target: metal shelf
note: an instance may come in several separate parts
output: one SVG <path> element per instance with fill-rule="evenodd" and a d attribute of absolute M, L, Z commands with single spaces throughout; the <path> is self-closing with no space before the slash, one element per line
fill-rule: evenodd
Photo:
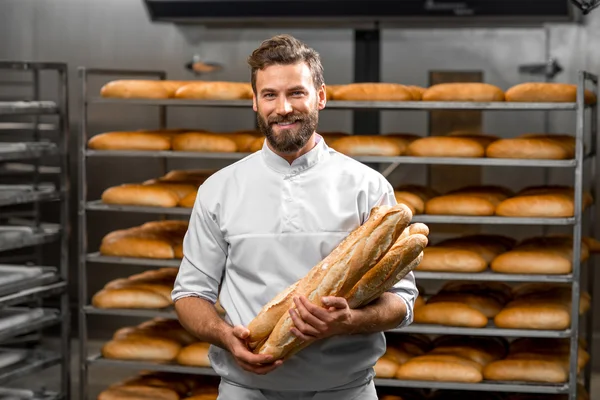
<path fill-rule="evenodd" d="M 29 142 L 27 143 L 0 143 L 0 161 L 16 160 L 21 159 L 30 159 L 58 154 L 58 148 L 55 143 L 33 142 Z"/>
<path fill-rule="evenodd" d="M 134 265 L 141 265 L 149 267 L 179 267 L 181 263 L 181 259 L 159 259 L 143 258 L 125 257 L 105 256 L 97 252 L 86 255 L 86 261 L 90 262 L 115 264 Z"/>
<path fill-rule="evenodd" d="M 0 297 L 0 306 L 7 306 L 25 303 L 35 299 L 39 299 L 64 293 L 67 288 L 67 283 L 63 281 L 49 284 L 40 283 L 37 285 L 45 285 L 43 286 L 34 286 L 32 281 L 32 287 L 26 289 L 22 289 L 14 293 Z"/>
<path fill-rule="evenodd" d="M 374 378 L 375 386 L 384 387 L 402 387 L 406 388 L 458 390 L 477 391 L 505 392 L 522 393 L 555 394 L 567 393 L 569 387 L 568 384 L 537 384 L 522 382 L 506 382 L 484 381 L 480 383 L 441 382 L 439 381 L 420 381 L 388 379 Z"/>
<path fill-rule="evenodd" d="M 219 152 L 197 152 L 175 151 L 147 151 L 125 150 L 86 150 L 86 157 L 138 157 L 161 158 L 198 158 L 209 159 L 232 160 L 239 160 L 253 153 Z"/>
<path fill-rule="evenodd" d="M 187 366 L 175 364 L 159 363 L 110 359 L 104 358 L 99 354 L 87 357 L 87 363 L 93 365 L 98 365 L 118 367 L 133 369 L 158 371 L 197 375 L 206 375 L 217 376 L 216 372 L 211 368 Z"/>
<path fill-rule="evenodd" d="M 545 282 L 549 283 L 566 282 L 572 282 L 572 274 L 564 275 L 550 275 L 518 274 L 514 274 L 496 273 L 492 271 L 488 271 L 476 273 L 446 272 L 424 271 L 415 270 L 414 273 L 417 280 L 458 280 L 481 281 L 519 282 Z"/>
<path fill-rule="evenodd" d="M 0 341 L 12 338 L 24 334 L 40 330 L 57 324 L 61 322 L 62 318 L 57 310 L 47 309 L 41 309 L 41 313 L 39 317 L 32 314 L 31 320 L 20 322 L 12 323 L 8 329 L 0 329 Z M 4 308 L 0 314 L 0 323 L 2 323 L 3 313 L 10 311 L 17 315 L 20 313 L 25 315 L 28 311 L 32 313 L 38 310 L 34 310 L 26 308 Z"/>
<path fill-rule="evenodd" d="M 433 215 L 419 214 L 414 216 L 412 222 L 432 223 L 451 224 L 478 224 L 501 225 L 555 225 L 559 226 L 570 225 L 574 225 L 576 221 L 574 217 L 566 218 L 540 218 L 518 217 L 488 216 L 465 216 L 443 215 Z"/>
<path fill-rule="evenodd" d="M 152 318 L 158 317 L 162 318 L 175 319 L 178 317 L 171 307 L 164 309 L 114 309 L 116 308 L 108 309 L 97 308 L 89 305 L 83 307 L 84 312 L 91 315 L 105 315 L 129 317 Z"/>
<path fill-rule="evenodd" d="M 17 249 L 25 247 L 48 243 L 56 240 L 60 238 L 60 229 L 56 227 L 41 227 L 39 231 L 37 231 L 33 228 L 29 227 L 15 226 L 0 226 L 0 251 L 4 251 Z"/>
<path fill-rule="evenodd" d="M 537 110 L 541 111 L 558 110 L 576 110 L 576 103 L 529 103 L 507 102 L 439 102 L 417 101 L 340 101 L 332 100 L 327 102 L 326 109 L 341 109 L 345 110 L 360 109 L 401 110 L 437 110 L 441 109 L 468 110 L 501 110 L 516 111 L 520 110 L 527 111 Z M 88 103 L 151 106 L 179 106 L 202 107 L 251 108 L 252 100 L 206 100 L 184 99 L 131 99 L 92 97 L 87 99 Z"/>
<path fill-rule="evenodd" d="M 16 363 L 0 369 L 0 385 L 40 371 L 61 363 L 62 359 L 61 354 L 47 351 L 37 350 L 16 350 L 7 348 L 5 349 L 0 349 L 0 357 L 6 353 L 16 353 L 20 354 L 22 360 Z"/>
<path fill-rule="evenodd" d="M 125 212 L 148 213 L 153 213 L 179 215 L 190 215 L 192 211 L 192 208 L 176 207 L 164 207 L 142 206 L 129 205 L 107 204 L 103 203 L 102 200 L 86 202 L 86 209 L 89 210 L 102 211 Z"/>
<path fill-rule="evenodd" d="M 30 185 L 0 185 L 0 206 L 16 205 L 19 204 L 30 203 L 40 201 L 50 201 L 60 199 L 60 193 L 55 190 L 54 185 L 43 185 L 38 185 L 37 189 Z"/>
<path fill-rule="evenodd" d="M 24 389 L 8 388 L 2 387 L 0 390 L 0 399 L 21 400 L 57 400 L 63 397 L 58 393 L 51 392 L 45 391 L 35 391 L 28 389 Z"/>
<path fill-rule="evenodd" d="M 483 328 L 476 328 L 458 327 L 437 325 L 421 324 L 413 324 L 403 328 L 390 330 L 387 332 L 402 333 L 412 333 L 436 335 L 451 335 L 484 336 L 511 337 L 551 338 L 565 338 L 570 336 L 571 332 L 569 329 L 560 331 L 544 330 L 514 329 L 504 329 L 495 327 L 491 321 L 488 326 Z"/>
<path fill-rule="evenodd" d="M 46 115 L 57 114 L 59 110 L 57 104 L 52 101 L 18 101 L 10 102 L 2 101 L 0 104 L 0 115 Z"/>

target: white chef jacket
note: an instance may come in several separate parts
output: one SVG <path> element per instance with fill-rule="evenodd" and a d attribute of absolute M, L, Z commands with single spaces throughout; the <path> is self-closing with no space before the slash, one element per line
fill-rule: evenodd
<path fill-rule="evenodd" d="M 183 245 L 183 259 L 171 294 L 174 301 L 187 296 L 198 296 L 215 304 L 218 297 L 230 324 L 247 326 L 267 302 L 290 285 L 305 276 L 310 269 L 326 256 L 352 231 L 366 221 L 373 206 L 396 204 L 393 188 L 379 172 L 328 147 L 321 136 L 316 135 L 318 142 L 314 148 L 290 164 L 264 144 L 261 150 L 216 172 L 200 186 Z M 385 352 L 386 344 L 384 333 L 336 336 L 316 342 L 295 355 L 275 370 L 265 375 L 257 375 L 241 369 L 236 363 L 230 353 L 216 346 L 210 346 L 209 356 L 213 369 L 224 379 L 234 384 L 257 389 L 318 391 L 359 386 L 368 383 L 374 374 L 372 367 Z M 409 274 L 390 290 L 406 302 L 407 314 L 399 327 L 412 323 L 414 302 L 418 294 L 413 273 Z"/>

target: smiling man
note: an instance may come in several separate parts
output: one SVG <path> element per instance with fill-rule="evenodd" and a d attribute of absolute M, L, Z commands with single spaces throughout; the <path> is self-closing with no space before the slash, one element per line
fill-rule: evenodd
<path fill-rule="evenodd" d="M 380 173 L 331 149 L 317 132 L 318 114 L 327 104 L 322 64 L 316 52 L 289 35 L 279 35 L 264 42 L 249 57 L 254 95 L 253 104 L 259 126 L 266 139 L 261 150 L 213 174 L 199 189 L 184 243 L 184 255 L 172 295 L 180 323 L 201 340 L 212 344 L 209 355 L 212 366 L 221 377 L 218 400 L 310 399 L 315 400 L 376 400 L 372 366 L 385 351 L 384 330 L 411 324 L 414 301 L 418 294 L 412 272 L 377 300 L 360 309 L 350 309 L 344 299 L 336 297 L 322 299 L 327 308 L 317 307 L 302 297 L 294 300 L 297 309 L 289 311 L 295 326 L 291 332 L 302 340 L 318 340 L 283 363 L 251 352 L 248 347 L 248 325 L 268 301 L 303 276 L 338 245 L 348 234 L 366 221 L 373 206 L 396 204 L 393 188 Z M 219 318 L 214 305 L 218 298 L 226 314 L 225 319 Z"/>

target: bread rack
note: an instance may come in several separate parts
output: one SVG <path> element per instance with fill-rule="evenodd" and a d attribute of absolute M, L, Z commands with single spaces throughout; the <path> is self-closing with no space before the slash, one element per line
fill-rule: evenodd
<path fill-rule="evenodd" d="M 0 344 L 0 385 L 57 365 L 61 367 L 60 376 L 54 379 L 60 383 L 58 391 L 49 391 L 44 388 L 10 389 L 0 388 L 3 393 L 22 397 L 52 399 L 70 399 L 70 321 L 68 281 L 69 218 L 68 214 L 69 174 L 68 158 L 69 122 L 67 65 L 63 63 L 4 61 L 0 63 L 0 71 L 20 77 L 25 74 L 32 77 L 30 81 L 18 81 L 32 91 L 30 96 L 12 95 L 6 91 L 3 100 L 11 96 L 10 101 L 0 101 L 0 196 L 0 293 L 0 340 L 5 343 Z M 60 326 L 60 345 L 55 344 L 53 351 L 38 345 L 33 348 L 16 348 L 19 335 L 29 334 Z M 55 75 L 56 85 L 51 92 L 55 100 L 41 100 L 41 86 L 46 84 L 46 75 Z M 41 245 L 51 244 L 58 250 L 57 261 L 50 263 L 42 258 Z M 51 216 L 58 220 L 47 223 L 41 209 L 43 203 L 55 208 Z M 52 133 L 52 138 L 43 138 L 41 133 Z M 54 167 L 43 167 L 47 161 L 54 163 Z M 44 168 L 52 170 L 50 176 L 42 172 Z M 53 123 L 42 123 L 41 118 L 48 118 Z M 6 256 L 8 251 L 25 253 Z M 33 122 L 23 122 L 29 118 Z"/>
<path fill-rule="evenodd" d="M 576 154 L 574 160 L 513 160 L 478 158 L 388 157 L 353 157 L 360 162 L 386 164 L 383 175 L 387 176 L 401 164 L 490 166 L 499 167 L 508 166 L 554 168 L 569 168 L 573 170 L 573 177 L 575 212 L 572 218 L 525 218 L 416 215 L 412 221 L 434 224 L 528 225 L 572 227 L 573 243 L 573 272 L 567 275 L 517 275 L 488 272 L 480 273 L 453 273 L 415 272 L 417 280 L 455 280 L 521 282 L 569 282 L 572 286 L 572 315 L 570 328 L 563 331 L 500 329 L 491 325 L 485 328 L 465 328 L 415 324 L 392 332 L 540 338 L 570 338 L 570 355 L 576 355 L 579 336 L 585 336 L 591 354 L 593 308 L 587 315 L 587 329 L 582 333 L 578 311 L 582 270 L 580 260 L 583 221 L 592 221 L 588 235 L 594 236 L 593 224 L 595 211 L 594 205 L 583 211 L 581 206 L 584 183 L 584 167 L 589 167 L 585 177 L 593 187 L 591 191 L 595 201 L 600 193 L 600 184 L 596 178 L 597 126 L 597 105 L 584 105 L 584 91 L 591 82 L 593 92 L 597 94 L 598 77 L 590 73 L 580 70 L 577 80 L 577 99 L 575 103 L 518 103 L 500 102 L 488 103 L 466 102 L 375 102 L 329 101 L 325 109 L 368 110 L 424 111 L 437 110 L 534 111 L 563 111 L 576 113 Z M 165 151 L 104 151 L 87 149 L 88 131 L 88 109 L 90 105 L 147 106 L 158 107 L 161 128 L 166 128 L 165 107 L 219 107 L 248 109 L 252 103 L 248 100 L 225 101 L 168 99 L 160 100 L 101 98 L 96 93 L 89 93 L 89 80 L 92 76 L 116 79 L 124 76 L 130 79 L 166 79 L 166 73 L 158 71 L 130 71 L 82 68 L 78 69 L 81 82 L 81 131 L 79 137 L 79 233 L 79 288 L 81 356 L 81 400 L 88 399 L 88 367 L 95 365 L 196 374 L 201 375 L 215 375 L 211 368 L 199 368 L 165 364 L 125 361 L 104 358 L 98 354 L 87 356 L 87 315 L 107 315 L 150 318 L 154 317 L 177 318 L 172 310 L 132 310 L 98 309 L 90 305 L 87 291 L 86 270 L 89 264 L 143 265 L 149 267 L 179 266 L 180 260 L 160 260 L 104 256 L 92 249 L 87 249 L 87 212 L 144 213 L 160 215 L 189 216 L 192 209 L 112 205 L 104 204 L 97 199 L 87 199 L 86 167 L 88 158 L 133 157 L 161 159 L 174 158 L 207 159 L 237 161 L 250 153 L 212 153 Z M 568 394 L 570 400 L 576 400 L 578 383 L 581 378 L 589 392 L 591 366 L 589 362 L 582 378 L 578 375 L 575 357 L 571 357 L 568 382 L 564 384 L 533 384 L 510 382 L 454 383 L 450 382 L 408 381 L 392 379 L 375 379 L 376 386 L 410 388 L 552 394 Z M 593 298 L 593 267 L 587 266 L 587 290 Z M 584 138 L 589 135 L 591 145 L 584 154 Z"/>

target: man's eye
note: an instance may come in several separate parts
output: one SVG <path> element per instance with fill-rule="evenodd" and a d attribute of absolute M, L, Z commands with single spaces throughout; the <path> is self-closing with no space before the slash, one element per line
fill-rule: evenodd
<path fill-rule="evenodd" d="M 268 93 L 264 95 L 265 98 L 274 97 L 274 94 L 272 93 Z"/>
<path fill-rule="evenodd" d="M 299 96 L 303 95 L 303 92 L 299 91 L 295 91 L 297 92 L 293 92 L 294 97 L 295 96 Z"/>

